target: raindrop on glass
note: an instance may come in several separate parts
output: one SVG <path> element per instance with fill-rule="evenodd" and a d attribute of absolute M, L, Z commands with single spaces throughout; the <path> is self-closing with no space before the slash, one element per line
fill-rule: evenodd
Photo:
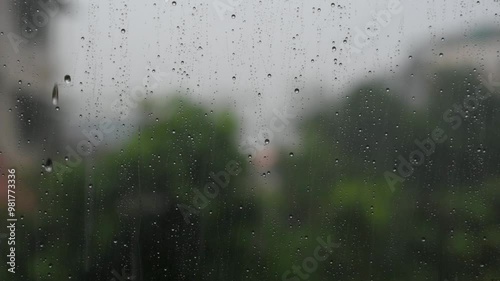
<path fill-rule="evenodd" d="M 56 84 L 55 83 L 53 88 L 52 95 L 52 102 L 54 106 L 57 106 L 58 105 L 59 95 L 58 85 Z"/>
<path fill-rule="evenodd" d="M 46 171 L 48 172 L 52 172 L 53 168 L 52 164 L 53 166 L 53 164 L 51 159 L 49 158 L 48 158 L 43 166 L 45 170 Z"/>

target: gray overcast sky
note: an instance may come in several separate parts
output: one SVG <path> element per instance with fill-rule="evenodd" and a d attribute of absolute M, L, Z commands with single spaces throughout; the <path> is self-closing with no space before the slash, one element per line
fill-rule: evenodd
<path fill-rule="evenodd" d="M 141 80 L 148 74 L 147 67 L 170 74 L 154 94 L 161 98 L 178 90 L 189 96 L 218 104 L 235 104 L 242 116 L 257 118 L 259 114 L 294 103 L 306 106 L 312 99 L 308 95 L 314 86 L 323 86 L 315 92 L 315 101 L 341 94 L 360 78 L 379 75 L 397 69 L 396 65 L 404 64 L 415 48 L 425 44 L 430 46 L 457 31 L 467 32 L 483 26 L 485 22 L 499 24 L 499 17 L 494 14 L 500 10 L 500 4 L 493 0 L 479 1 L 401 1 L 402 12 L 393 16 L 388 26 L 381 28 L 378 36 L 372 37 L 373 41 L 347 63 L 345 46 L 351 44 L 357 28 L 363 29 L 376 12 L 387 10 L 389 1 L 336 1 L 333 7 L 329 1 L 243 1 L 233 7 L 233 11 L 225 13 L 222 21 L 213 5 L 218 1 L 176 1 L 176 6 L 170 1 L 92 1 L 75 1 L 74 13 L 64 17 L 54 26 L 52 56 L 60 60 L 59 77 L 70 73 L 74 78 L 73 86 L 63 90 L 80 100 L 75 105 L 78 111 L 87 113 L 88 107 L 101 107 L 103 116 L 109 113 L 110 104 L 122 94 L 142 84 Z M 294 88 L 299 88 L 302 94 L 294 95 Z M 220 0 L 224 4 L 230 1 Z"/>

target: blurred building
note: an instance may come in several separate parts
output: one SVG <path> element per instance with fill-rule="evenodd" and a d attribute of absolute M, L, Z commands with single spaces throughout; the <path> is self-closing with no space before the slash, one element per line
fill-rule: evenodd
<path fill-rule="evenodd" d="M 52 104 L 51 89 L 54 83 L 51 78 L 54 71 L 54 65 L 47 54 L 46 42 L 50 27 L 50 20 L 57 15 L 45 13 L 38 1 L 29 0 L 27 1 L 0 1 L 0 23 L 2 35 L 0 37 L 0 118 L 1 122 L 0 151 L 6 165 L 12 166 L 40 164 L 41 159 L 49 157 L 54 151 L 55 144 L 60 143 L 59 130 L 59 121 L 57 121 L 57 112 Z M 55 1 L 47 1 L 55 5 L 61 5 Z"/>
<path fill-rule="evenodd" d="M 492 27 L 484 27 L 470 33 L 462 33 L 451 34 L 443 38 L 436 38 L 437 43 L 433 44 L 424 44 L 413 52 L 405 69 L 401 78 L 397 80 L 396 85 L 399 93 L 403 93 L 407 98 L 412 99 L 419 105 L 426 104 L 429 86 L 434 82 L 436 72 L 440 70 L 466 69 L 472 67 L 476 68 L 477 74 L 486 77 L 491 74 L 498 78 L 494 79 L 499 81 L 500 73 L 500 29 Z"/>

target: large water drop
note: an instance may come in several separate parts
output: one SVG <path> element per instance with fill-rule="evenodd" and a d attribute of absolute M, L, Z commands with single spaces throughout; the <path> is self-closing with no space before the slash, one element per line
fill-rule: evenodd
<path fill-rule="evenodd" d="M 57 106 L 58 105 L 59 95 L 58 85 L 56 83 L 53 88 L 52 95 L 52 102 L 54 106 Z"/>
<path fill-rule="evenodd" d="M 45 170 L 46 171 L 50 173 L 51 171 L 52 173 L 53 168 L 53 164 L 51 159 L 49 158 L 48 158 L 43 166 Z"/>

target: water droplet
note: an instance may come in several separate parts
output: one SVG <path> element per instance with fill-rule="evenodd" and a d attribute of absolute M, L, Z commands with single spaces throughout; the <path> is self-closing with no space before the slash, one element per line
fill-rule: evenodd
<path fill-rule="evenodd" d="M 290 152 L 289 156 L 292 157 L 294 156 L 294 153 L 292 152 Z"/>
<path fill-rule="evenodd" d="M 297 94 L 301 91 L 297 88 L 294 90 L 295 94 Z"/>
<path fill-rule="evenodd" d="M 123 34 L 127 31 L 125 29 L 121 29 L 121 33 Z"/>
<path fill-rule="evenodd" d="M 64 80 L 67 84 L 71 83 L 71 76 L 69 75 L 65 75 Z"/>
<path fill-rule="evenodd" d="M 48 158 L 43 166 L 46 171 L 50 173 L 51 171 L 52 173 L 53 168 L 52 164 L 53 166 L 53 164 L 51 159 L 49 158 Z"/>
<path fill-rule="evenodd" d="M 55 83 L 53 88 L 52 95 L 52 102 L 54 106 L 57 106 L 58 105 L 59 95 L 58 85 L 56 84 Z"/>
<path fill-rule="evenodd" d="M 270 143 L 270 140 L 269 139 L 265 139 L 265 143 L 266 145 Z"/>

